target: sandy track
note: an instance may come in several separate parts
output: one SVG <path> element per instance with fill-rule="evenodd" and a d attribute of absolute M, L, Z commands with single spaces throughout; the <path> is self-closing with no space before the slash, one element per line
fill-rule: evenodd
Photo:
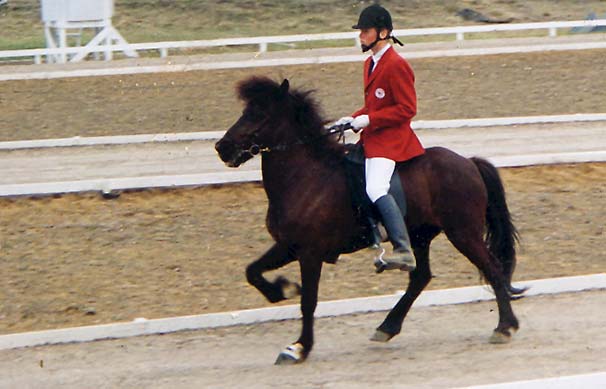
<path fill-rule="evenodd" d="M 292 367 L 274 366 L 273 362 L 281 349 L 297 337 L 300 322 L 290 321 L 119 340 L 5 351 L 0 354 L 0 387 L 138 387 L 171 388 L 212 387 L 320 387 L 324 388 L 379 387 L 453 387 L 597 372 L 604 370 L 603 360 L 606 355 L 606 337 L 603 328 L 606 323 L 606 290 L 528 298 L 513 303 L 521 323 L 521 328 L 509 345 L 489 345 L 486 340 L 496 322 L 495 302 L 488 302 L 438 307 L 414 308 L 404 326 L 403 333 L 387 344 L 371 343 L 367 339 L 386 313 L 381 313 L 338 317 L 317 320 L 316 329 L 317 341 L 315 350 L 305 364 Z"/>

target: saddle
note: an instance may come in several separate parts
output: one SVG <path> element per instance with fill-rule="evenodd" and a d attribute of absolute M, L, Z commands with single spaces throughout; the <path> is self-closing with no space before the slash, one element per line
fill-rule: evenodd
<path fill-rule="evenodd" d="M 363 144 L 351 144 L 347 146 L 345 158 L 345 168 L 349 190 L 351 194 L 352 206 L 361 225 L 365 227 L 365 234 L 361 238 L 364 245 L 369 246 L 375 243 L 380 243 L 387 234 L 383 232 L 379 233 L 378 227 L 381 220 L 380 214 L 366 193 L 365 166 L 365 160 Z M 406 216 L 406 199 L 401 180 L 396 167 L 390 181 L 390 190 L 387 192 L 393 196 L 402 214 Z"/>

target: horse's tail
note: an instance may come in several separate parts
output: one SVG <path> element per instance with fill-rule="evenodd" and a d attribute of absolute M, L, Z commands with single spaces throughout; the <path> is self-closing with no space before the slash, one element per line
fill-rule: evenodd
<path fill-rule="evenodd" d="M 485 239 L 491 254 L 500 261 L 510 294 L 517 295 L 524 293 L 525 289 L 514 288 L 511 284 L 512 277 L 516 264 L 516 245 L 519 241 L 519 236 L 517 230 L 514 225 L 506 202 L 505 193 L 502 181 L 496 167 L 486 160 L 481 158 L 475 157 L 471 159 L 479 170 L 485 185 L 488 196 L 488 202 L 486 216 L 487 231 Z"/>

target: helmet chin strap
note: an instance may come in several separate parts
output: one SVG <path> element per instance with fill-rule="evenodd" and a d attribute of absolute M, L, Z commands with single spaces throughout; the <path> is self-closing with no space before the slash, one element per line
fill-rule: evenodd
<path fill-rule="evenodd" d="M 389 35 L 388 37 L 384 38 L 377 37 L 374 42 L 373 41 L 370 45 L 366 45 L 362 44 L 361 46 L 362 52 L 366 52 L 370 50 L 380 41 L 389 39 Z"/>
<path fill-rule="evenodd" d="M 395 37 L 391 36 L 390 32 L 385 38 L 380 38 L 380 34 L 381 33 L 377 32 L 377 37 L 374 42 L 373 41 L 370 45 L 366 45 L 362 44 L 361 46 L 362 52 L 366 52 L 372 49 L 379 41 L 391 39 L 396 43 L 400 45 L 401 47 L 404 44 Z"/>

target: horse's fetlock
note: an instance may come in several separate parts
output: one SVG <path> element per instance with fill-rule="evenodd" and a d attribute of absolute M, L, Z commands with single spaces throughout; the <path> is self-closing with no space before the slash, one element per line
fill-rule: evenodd
<path fill-rule="evenodd" d="M 257 270 L 253 265 L 249 265 L 246 269 L 246 272 L 245 272 L 247 280 L 251 285 L 255 285 L 255 281 L 259 276 L 260 273 Z"/>

